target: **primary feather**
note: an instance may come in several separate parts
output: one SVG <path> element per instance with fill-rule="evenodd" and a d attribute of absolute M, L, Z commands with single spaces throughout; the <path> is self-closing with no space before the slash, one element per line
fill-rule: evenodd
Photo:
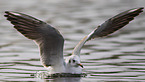
<path fill-rule="evenodd" d="M 53 27 L 44 22 L 33 17 L 29 16 L 28 15 L 16 12 L 7 11 L 4 13 L 6 13 L 5 17 L 7 17 L 7 20 L 11 21 L 11 22 L 14 26 L 15 30 L 16 29 L 22 34 L 26 37 L 35 41 L 39 45 L 41 58 L 40 58 L 43 65 L 47 67 L 50 66 L 54 66 L 59 65 L 59 63 L 61 64 L 60 68 L 63 67 L 64 60 L 63 59 L 63 51 L 64 39 L 60 33 Z M 57 61 L 55 60 L 54 59 L 54 58 L 58 60 Z"/>
<path fill-rule="evenodd" d="M 128 10 L 117 15 L 109 19 L 99 26 L 93 31 L 88 35 L 83 38 L 76 46 L 74 49 L 72 54 L 76 55 L 80 55 L 80 52 L 84 44 L 89 40 L 100 37 L 106 36 L 118 30 L 126 25 L 131 21 L 135 18 L 134 17 L 138 16 L 142 11 L 143 13 L 143 7 L 139 8 L 136 8 Z"/>

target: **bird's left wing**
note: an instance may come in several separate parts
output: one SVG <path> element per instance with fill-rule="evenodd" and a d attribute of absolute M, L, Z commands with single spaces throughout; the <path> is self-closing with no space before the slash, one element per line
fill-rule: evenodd
<path fill-rule="evenodd" d="M 63 65 L 64 65 L 63 55 L 63 51 L 64 39 L 60 33 L 59 34 L 58 30 L 44 22 L 33 17 L 28 15 L 16 12 L 8 11 L 4 12 L 6 13 L 5 17 L 7 17 L 7 21 L 8 20 L 13 24 L 15 29 L 16 29 L 22 34 L 26 37 L 32 40 L 37 41 L 35 42 L 39 45 L 41 56 L 40 54 L 40 58 L 41 60 L 43 65 L 46 66 Z M 59 63 L 61 64 L 58 64 Z"/>
<path fill-rule="evenodd" d="M 138 16 L 142 11 L 143 13 L 143 7 L 139 8 L 136 8 L 128 10 L 117 15 L 109 19 L 102 24 L 103 25 L 98 26 L 98 28 L 97 28 L 88 35 L 83 38 L 76 46 L 74 49 L 72 54 L 75 55 L 80 55 L 81 48 L 82 48 L 85 43 L 89 40 L 100 37 L 106 36 L 118 30 L 126 25 L 131 21 L 135 18 L 134 17 Z"/>

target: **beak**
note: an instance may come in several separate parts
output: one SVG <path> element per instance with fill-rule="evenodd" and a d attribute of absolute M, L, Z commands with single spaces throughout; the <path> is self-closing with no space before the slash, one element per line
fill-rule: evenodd
<path fill-rule="evenodd" d="M 77 65 L 82 67 L 83 69 L 83 65 L 81 64 L 77 64 Z"/>

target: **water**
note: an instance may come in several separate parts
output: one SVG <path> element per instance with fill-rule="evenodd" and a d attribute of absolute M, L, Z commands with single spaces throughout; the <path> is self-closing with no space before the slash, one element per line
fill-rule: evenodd
<path fill-rule="evenodd" d="M 81 52 L 82 63 L 84 66 L 84 72 L 89 73 L 87 77 L 77 78 L 60 78 L 42 79 L 31 76 L 31 74 L 34 74 L 39 71 L 45 71 L 45 70 L 39 61 L 39 51 L 37 47 L 33 42 L 34 41 L 29 40 L 24 37 L 14 29 L 13 29 L 11 24 L 3 17 L 5 9 L 6 10 L 21 12 L 31 15 L 40 19 L 46 21 L 58 29 L 64 37 L 65 39 L 64 53 L 65 57 L 69 56 L 71 54 L 72 50 L 79 41 L 86 35 L 90 33 L 93 29 L 106 20 L 111 17 L 125 10 L 137 7 L 143 7 L 145 2 L 144 0 L 50 0 L 0 0 L 0 38 L 1 36 L 0 43 L 0 81 L 22 81 L 26 82 L 31 81 L 31 82 L 35 81 L 54 82 L 85 82 L 108 81 L 140 81 L 144 82 L 145 80 L 145 21 L 145 13 L 143 13 L 128 25 L 124 28 L 117 32 L 107 37 L 93 40 L 86 43 Z"/>

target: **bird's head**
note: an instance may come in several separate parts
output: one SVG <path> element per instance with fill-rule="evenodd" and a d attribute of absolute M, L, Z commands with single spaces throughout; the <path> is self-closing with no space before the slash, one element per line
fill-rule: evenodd
<path fill-rule="evenodd" d="M 79 66 L 83 68 L 83 66 L 80 62 L 80 58 L 76 55 L 73 55 L 69 57 L 67 61 L 67 64 L 72 67 L 79 67 Z"/>

